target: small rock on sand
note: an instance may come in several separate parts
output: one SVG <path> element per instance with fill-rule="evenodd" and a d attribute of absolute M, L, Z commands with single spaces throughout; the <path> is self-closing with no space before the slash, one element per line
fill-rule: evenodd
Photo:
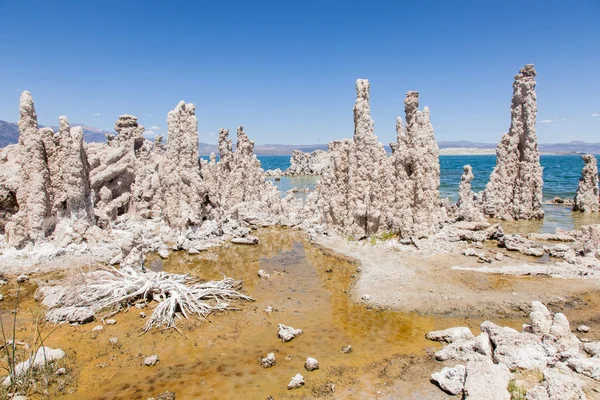
<path fill-rule="evenodd" d="M 265 271 L 261 269 L 257 271 L 257 273 L 260 278 L 264 279 L 268 279 L 270 278 L 270 274 L 269 274 Z"/>
<path fill-rule="evenodd" d="M 353 350 L 351 345 L 346 345 L 348 346 L 344 346 L 341 348 L 341 352 L 345 354 L 351 353 Z"/>
<path fill-rule="evenodd" d="M 580 332 L 585 333 L 589 332 L 590 328 L 588 326 L 584 325 L 581 325 L 577 327 L 577 331 Z"/>
<path fill-rule="evenodd" d="M 111 345 L 115 345 L 118 344 L 118 338 L 116 337 L 113 337 L 109 338 L 109 342 Z"/>
<path fill-rule="evenodd" d="M 259 243 L 259 238 L 254 236 L 249 235 L 249 236 L 244 237 L 240 238 L 235 238 L 231 239 L 231 242 L 235 244 L 251 245 L 255 245 Z"/>
<path fill-rule="evenodd" d="M 267 306 L 264 310 L 265 313 L 270 314 L 274 311 L 272 306 L 268 305 L 270 306 Z"/>
<path fill-rule="evenodd" d="M 62 367 L 63 368 L 59 368 L 56 372 L 55 370 L 55 375 L 57 376 L 61 376 L 66 374 L 67 372 L 66 368 Z"/>
<path fill-rule="evenodd" d="M 296 374 L 291 380 L 287 386 L 288 390 L 296 389 L 299 388 L 305 384 L 303 376 L 300 374 Z"/>
<path fill-rule="evenodd" d="M 261 358 L 260 361 L 261 365 L 265 368 L 268 368 L 274 366 L 276 363 L 274 353 L 268 353 L 265 357 Z"/>
<path fill-rule="evenodd" d="M 159 357 L 156 355 L 152 355 L 152 356 L 145 358 L 144 363 L 145 366 L 153 366 L 159 361 Z"/>
<path fill-rule="evenodd" d="M 114 325 L 118 322 L 116 320 L 112 319 L 107 319 L 105 322 L 106 325 Z"/>
<path fill-rule="evenodd" d="M 17 281 L 19 283 L 23 283 L 29 280 L 29 276 L 25 274 L 23 274 L 18 276 Z"/>
<path fill-rule="evenodd" d="M 98 332 L 103 330 L 105 328 L 101 325 L 99 325 L 95 326 L 92 330 L 92 332 Z"/>
<path fill-rule="evenodd" d="M 318 361 L 315 358 L 309 357 L 306 360 L 305 365 L 305 369 L 308 371 L 312 371 L 318 369 L 319 369 Z"/>
<path fill-rule="evenodd" d="M 284 324 L 278 324 L 278 337 L 283 343 L 288 342 L 295 338 L 303 333 L 304 332 L 300 329 L 296 329 L 292 327 L 283 325 Z"/>

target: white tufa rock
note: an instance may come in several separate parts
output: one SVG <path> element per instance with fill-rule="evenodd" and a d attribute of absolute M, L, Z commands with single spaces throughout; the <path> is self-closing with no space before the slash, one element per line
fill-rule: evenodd
<path fill-rule="evenodd" d="M 159 359 L 158 355 L 153 355 L 144 359 L 144 365 L 147 366 L 154 366 L 159 360 Z"/>
<path fill-rule="evenodd" d="M 515 77 L 513 85 L 513 94 L 511 106 L 511 123 L 509 132 L 503 136 L 497 147 L 496 153 L 497 157 L 496 166 L 491 174 L 490 179 L 482 195 L 483 211 L 486 216 L 507 220 L 534 219 L 542 219 L 544 215 L 541 205 L 543 200 L 542 193 L 543 180 L 536 134 L 536 122 L 537 108 L 535 86 L 536 71 L 533 64 L 526 64 Z"/>
<path fill-rule="evenodd" d="M 308 357 L 305 362 L 305 369 L 310 372 L 311 371 L 318 369 L 319 369 L 319 365 L 317 360 L 311 357 Z"/>
<path fill-rule="evenodd" d="M 573 211 L 590 212 L 596 212 L 600 210 L 599 195 L 599 183 L 597 161 L 593 155 L 583 155 L 582 158 L 585 164 L 584 165 L 574 201 Z"/>
<path fill-rule="evenodd" d="M 301 387 L 305 384 L 303 376 L 300 374 L 296 374 L 291 380 L 287 386 L 288 390 L 296 389 Z"/>
<path fill-rule="evenodd" d="M 268 368 L 273 366 L 276 364 L 275 357 L 274 353 L 269 353 L 264 357 L 260 358 L 260 362 L 261 364 L 264 368 Z"/>
<path fill-rule="evenodd" d="M 360 78 L 356 83 L 357 98 L 354 108 L 354 136 L 352 140 L 348 139 L 329 142 L 329 150 L 332 166 L 326 169 L 314 192 L 307 197 L 306 209 L 314 213 L 327 225 L 334 227 L 345 235 L 352 235 L 359 238 L 383 232 L 399 233 L 401 237 L 418 236 L 427 236 L 437 231 L 444 214 L 439 198 L 440 171 L 437 145 L 430 120 L 430 113 L 427 107 L 422 111 L 418 111 L 418 92 L 408 92 L 405 104 L 407 126 L 406 134 L 400 118 L 397 122 L 397 143 L 391 143 L 393 154 L 388 157 L 383 146 L 374 134 L 374 125 L 370 112 L 369 81 Z"/>
<path fill-rule="evenodd" d="M 431 379 L 443 390 L 452 395 L 461 394 L 464 388 L 466 371 L 465 366 L 461 365 L 457 365 L 454 367 L 445 367 L 440 371 L 432 374 Z"/>
<path fill-rule="evenodd" d="M 442 330 L 438 331 L 434 331 L 427 333 L 426 338 L 429 340 L 450 343 L 454 342 L 460 339 L 470 339 L 475 338 L 471 331 L 468 327 L 455 327 Z"/>
<path fill-rule="evenodd" d="M 40 368 L 47 364 L 65 357 L 65 352 L 61 349 L 54 349 L 47 347 L 41 346 L 32 357 L 27 360 L 16 365 L 12 376 L 18 379 L 19 378 L 26 373 L 32 370 Z M 8 387 L 11 383 L 11 376 L 4 378 L 3 385 Z"/>
<path fill-rule="evenodd" d="M 279 174 L 273 173 L 273 176 L 283 175 L 290 176 L 321 175 L 326 169 L 331 167 L 331 158 L 328 152 L 321 150 L 316 150 L 311 153 L 305 153 L 298 150 L 294 150 L 290 159 L 290 167 L 284 172 L 279 171 Z"/>
<path fill-rule="evenodd" d="M 474 178 L 472 171 L 472 167 L 469 165 L 465 165 L 459 188 L 457 205 L 458 209 L 458 214 L 457 216 L 459 220 L 468 221 L 485 221 L 485 218 L 478 205 L 475 198 L 475 195 L 472 190 L 472 181 Z"/>
<path fill-rule="evenodd" d="M 295 338 L 303 333 L 304 332 L 300 329 L 296 329 L 292 327 L 283 325 L 284 324 L 278 324 L 278 337 L 283 343 L 288 342 Z"/>

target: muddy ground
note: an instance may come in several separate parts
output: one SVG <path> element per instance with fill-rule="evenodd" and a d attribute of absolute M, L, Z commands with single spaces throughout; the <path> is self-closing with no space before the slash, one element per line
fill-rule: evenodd
<path fill-rule="evenodd" d="M 65 349 L 68 376 L 53 379 L 46 395 L 38 393 L 30 398 L 95 399 L 147 399 L 167 390 L 175 392 L 178 399 L 265 399 L 270 395 L 277 399 L 329 398 L 342 399 L 442 399 L 450 397 L 429 382 L 429 375 L 444 365 L 433 360 L 433 353 L 439 344 L 427 341 L 423 336 L 430 330 L 465 325 L 477 332 L 477 326 L 486 319 L 518 328 L 526 321 L 526 304 L 534 299 L 550 302 L 552 310 L 564 312 L 575 328 L 580 322 L 592 327 L 587 337 L 600 339 L 600 298 L 597 284 L 592 281 L 507 277 L 452 270 L 451 266 L 477 261 L 457 254 L 436 255 L 426 258 L 361 242 L 325 242 L 311 245 L 303 233 L 287 230 L 268 229 L 260 232 L 260 243 L 256 246 L 229 245 L 193 256 L 174 253 L 168 260 L 149 259 L 149 268 L 196 275 L 204 279 L 217 279 L 225 275 L 244 281 L 244 292 L 254 297 L 255 302 L 237 305 L 240 310 L 214 314 L 206 321 L 180 321 L 181 332 L 155 330 L 141 335 L 144 322 L 135 308 L 115 316 L 117 324 L 96 332 L 91 331 L 99 322 L 78 326 L 46 326 L 49 336 L 45 345 Z M 32 298 L 36 286 L 79 271 L 67 270 L 33 276 L 22 288 L 17 325 L 17 340 L 27 340 L 32 334 L 34 315 L 44 312 Z M 5 327 L 10 328 L 17 287 L 13 276 L 0 291 L 5 298 L 0 307 Z M 277 323 L 303 329 L 305 333 L 287 344 L 277 340 Z M 286 385 L 297 372 L 305 376 L 306 386 L 288 392 Z M 268 370 L 259 365 L 258 358 L 274 351 L 277 364 Z M 311 372 L 303 370 L 304 360 L 309 356 L 318 359 L 321 368 Z M 161 358 L 155 367 L 143 367 L 144 358 L 154 354 Z M 270 272 L 271 280 L 260 279 L 256 273 L 260 268 Z M 353 353 L 343 354 L 340 348 L 352 344 Z M 271 315 L 263 311 L 269 304 L 276 310 Z M 118 345 L 109 344 L 110 337 L 118 337 Z M 369 295 L 368 303 L 360 298 L 365 294 Z M 330 383 L 335 384 L 335 392 L 331 394 Z"/>

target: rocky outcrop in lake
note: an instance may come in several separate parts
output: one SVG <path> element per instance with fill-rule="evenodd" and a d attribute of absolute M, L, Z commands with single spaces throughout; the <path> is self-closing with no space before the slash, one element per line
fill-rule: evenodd
<path fill-rule="evenodd" d="M 583 212 L 596 212 L 600 210 L 599 197 L 599 185 L 597 161 L 593 155 L 583 155 L 582 157 L 584 164 L 576 195 L 574 201 L 573 210 Z"/>
<path fill-rule="evenodd" d="M 282 175 L 289 176 L 301 176 L 322 175 L 325 170 L 330 167 L 331 161 L 329 153 L 321 150 L 316 150 L 311 153 L 306 153 L 298 150 L 294 150 L 290 162 L 290 167 L 282 173 Z"/>
<path fill-rule="evenodd" d="M 508 133 L 503 136 L 496 149 L 497 162 L 482 196 L 483 204 L 483 211 L 486 216 L 507 220 L 521 220 L 542 219 L 544 215 L 541 205 L 543 199 L 542 194 L 543 178 L 537 141 L 536 128 L 537 103 L 535 90 L 536 84 L 535 78 L 536 74 L 533 64 L 526 64 L 515 77 L 513 85 L 513 94 L 511 106 L 511 125 Z"/>
<path fill-rule="evenodd" d="M 354 108 L 354 138 L 329 142 L 332 167 L 326 170 L 314 193 L 308 196 L 307 208 L 314 210 L 323 222 L 346 235 L 362 237 L 390 231 L 405 236 L 425 236 L 436 231 L 444 217 L 439 198 L 439 170 L 438 150 L 430 120 L 430 113 L 427 107 L 422 111 L 418 111 L 418 92 L 408 92 L 405 104 L 407 127 L 405 134 L 401 119 L 397 123 L 398 142 L 391 144 L 393 152 L 391 158 L 386 154 L 383 144 L 379 143 L 374 133 L 374 125 L 370 111 L 370 86 L 367 80 L 359 79 L 356 84 L 357 98 Z"/>

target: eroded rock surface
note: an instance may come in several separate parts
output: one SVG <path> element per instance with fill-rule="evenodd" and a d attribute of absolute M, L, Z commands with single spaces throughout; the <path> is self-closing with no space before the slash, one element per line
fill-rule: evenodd
<path fill-rule="evenodd" d="M 513 94 L 511 106 L 511 125 L 508 133 L 503 136 L 496 150 L 496 166 L 493 171 L 483 193 L 483 212 L 488 216 L 506 220 L 535 219 L 541 219 L 544 215 L 541 205 L 543 200 L 542 193 L 543 180 L 537 143 L 536 126 L 537 104 L 535 88 L 536 84 L 535 80 L 536 72 L 532 64 L 526 64 L 515 77 L 513 85 Z"/>
<path fill-rule="evenodd" d="M 450 394 L 463 394 L 464 398 L 481 399 L 511 399 L 507 384 L 512 380 L 513 390 L 517 389 L 526 394 L 526 399 L 585 399 L 584 388 L 590 384 L 587 378 L 600 380 L 600 358 L 588 356 L 583 350 L 593 356 L 599 347 L 596 342 L 583 345 L 571 331 L 567 318 L 561 313 L 552 314 L 541 302 L 532 302 L 530 316 L 531 324 L 524 326 L 522 332 L 486 321 L 481 324 L 481 333 L 477 338 L 458 337 L 436 354 L 436 360 L 461 360 L 467 362 L 466 366 L 458 365 L 453 368 L 444 367 L 440 372 L 432 374 L 432 380 Z M 454 328 L 456 331 L 448 330 L 429 333 L 428 338 L 441 341 L 447 338 L 439 332 L 462 332 L 462 328 Z M 542 374 L 544 378 L 527 383 L 520 378 L 528 374 L 535 376 Z M 460 384 L 464 376 L 464 387 Z"/>
<path fill-rule="evenodd" d="M 592 155 L 585 155 L 581 157 L 585 163 L 583 168 L 576 195 L 574 201 L 573 210 L 583 212 L 596 212 L 600 210 L 599 195 L 598 170 L 596 158 Z"/>
<path fill-rule="evenodd" d="M 325 172 L 314 193 L 308 196 L 306 208 L 317 213 L 319 219 L 346 235 L 362 237 L 390 231 L 405 236 L 426 236 L 437 231 L 444 216 L 439 198 L 439 170 L 438 150 L 430 120 L 430 113 L 427 107 L 422 111 L 418 111 L 418 92 L 408 92 L 405 104 L 407 127 L 405 132 L 400 118 L 397 122 L 397 143 L 391 144 L 393 153 L 389 158 L 374 133 L 374 124 L 371 118 L 369 84 L 367 80 L 359 79 L 356 84 L 357 98 L 354 108 L 354 138 L 328 143 L 333 166 Z"/>

